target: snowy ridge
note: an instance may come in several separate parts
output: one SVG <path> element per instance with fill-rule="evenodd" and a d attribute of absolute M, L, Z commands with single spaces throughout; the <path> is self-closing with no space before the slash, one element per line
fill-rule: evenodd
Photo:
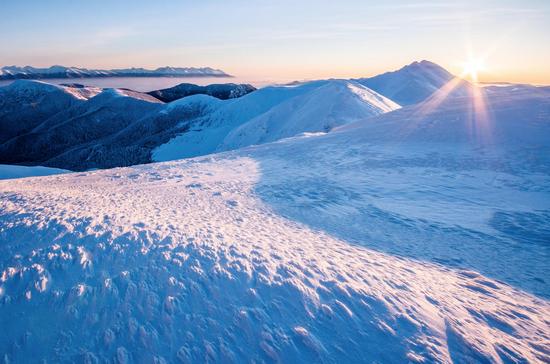
<path fill-rule="evenodd" d="M 217 151 L 233 149 L 248 145 L 268 142 L 296 135 L 305 132 L 328 132 L 334 127 L 397 109 L 399 106 L 390 100 L 352 81 L 344 80 L 321 80 L 282 86 L 266 87 L 234 100 L 226 100 L 214 113 L 205 116 L 202 120 L 185 133 L 156 148 L 151 155 L 154 161 L 162 161 L 207 154 Z"/>
<path fill-rule="evenodd" d="M 216 150 L 228 150 L 235 149 L 245 146 L 270 142 L 297 135 L 304 132 L 327 132 L 336 127 L 355 121 L 378 115 L 398 109 L 399 105 L 367 88 L 355 82 L 340 80 L 333 80 L 308 93 L 295 97 L 272 108 L 267 112 L 252 119 L 229 133 L 224 139 L 223 144 Z"/>
<path fill-rule="evenodd" d="M 107 98 L 112 97 L 132 97 L 130 98 L 146 101 L 153 103 L 163 103 L 156 98 L 145 93 L 133 91 L 134 90 L 124 89 L 107 88 L 101 90 L 102 95 Z"/>
<path fill-rule="evenodd" d="M 57 108 L 46 117 L 37 119 L 35 124 L 24 133 L 17 135 L 0 145 L 0 154 L 2 162 L 7 164 L 28 163 L 73 170 L 82 168 L 82 161 L 92 157 L 89 148 L 102 139 L 111 136 L 135 121 L 145 118 L 152 113 L 157 112 L 165 105 L 150 95 L 119 89 L 105 89 L 89 99 L 71 103 L 69 107 Z M 45 106 L 54 105 L 64 99 L 58 97 L 52 97 Z M 29 112 L 35 115 L 36 110 L 30 101 Z M 66 87 L 77 92 L 81 92 L 86 88 Z M 15 120 L 20 120 L 22 115 L 15 113 L 11 113 Z M 97 159 L 109 159 L 109 155 L 105 155 L 100 151 L 101 155 Z M 86 155 L 79 154 L 76 150 L 84 148 Z M 8 125 L 9 123 L 0 118 L 0 125 Z M 15 81 L 39 84 L 35 81 Z M 14 108 L 19 111 L 19 104 L 14 103 Z M 138 155 L 138 151 L 135 150 L 128 154 Z M 127 158 L 123 155 L 118 157 L 119 161 Z M 93 168 L 97 165 L 91 164 L 87 168 Z M 63 162 L 56 163 L 56 159 Z"/>
<path fill-rule="evenodd" d="M 37 94 L 52 93 L 59 91 L 62 91 L 73 96 L 78 99 L 86 100 L 96 95 L 101 92 L 101 89 L 97 87 L 84 87 L 78 88 L 61 85 L 57 85 L 39 81 L 31 80 L 17 80 L 6 86 L 1 88 L 0 89 L 1 92 L 8 96 L 19 93 L 24 94 L 30 98 Z"/>
<path fill-rule="evenodd" d="M 38 124 L 0 145 L 0 157 L 3 163 L 11 164 L 22 163 L 32 163 L 74 170 L 83 170 L 93 168 L 102 168 L 145 163 L 150 162 L 150 149 L 185 131 L 189 124 L 202 115 L 216 111 L 218 99 L 203 95 L 191 96 L 165 104 L 151 95 L 124 89 L 100 89 L 95 95 L 85 102 L 78 102 L 74 106 L 56 110 L 48 117 L 38 118 Z M 90 89 L 78 84 L 63 88 L 55 86 L 54 90 L 65 90 L 71 95 L 70 91 L 84 94 Z M 16 120 L 21 117 L 17 111 L 21 103 L 13 102 L 14 112 L 9 114 Z M 30 105 L 45 95 L 43 91 L 29 98 Z M 34 81 L 15 81 L 35 86 L 44 84 Z M 13 93 L 6 92 L 12 97 Z"/>

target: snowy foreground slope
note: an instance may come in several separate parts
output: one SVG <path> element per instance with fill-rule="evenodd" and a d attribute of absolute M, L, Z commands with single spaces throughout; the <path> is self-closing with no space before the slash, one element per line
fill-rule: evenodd
<path fill-rule="evenodd" d="M 546 94 L 504 94 L 485 102 L 492 124 L 481 124 L 487 113 L 473 110 L 478 103 L 468 99 L 406 108 L 321 136 L 302 137 L 194 159 L 90 172 L 0 182 L 0 348 L 6 361 L 149 362 L 419 362 L 546 362 L 550 361 L 548 234 L 550 230 L 549 119 L 550 101 Z"/>

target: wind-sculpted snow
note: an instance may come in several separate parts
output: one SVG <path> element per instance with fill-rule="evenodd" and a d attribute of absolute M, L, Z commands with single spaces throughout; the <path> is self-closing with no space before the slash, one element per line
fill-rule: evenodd
<path fill-rule="evenodd" d="M 432 141 L 446 121 L 457 133 L 469 125 L 466 112 L 425 118 L 424 140 L 414 133 L 393 141 L 381 137 L 402 130 L 406 125 L 388 116 L 376 135 L 372 125 L 364 122 L 334 133 L 290 139 L 231 152 L 182 161 L 20 180 L 0 181 L 0 325 L 10 334 L 0 336 L 0 350 L 8 361 L 21 362 L 44 359 L 56 362 L 325 362 L 549 362 L 548 248 L 550 177 L 546 168 L 549 152 L 538 140 L 548 136 L 547 102 L 527 100 L 494 112 L 493 136 L 492 142 L 442 134 L 446 144 Z M 523 130 L 521 143 L 507 143 L 514 130 Z M 519 114 L 520 105 L 538 105 Z M 401 116 L 414 114 L 417 109 L 406 109 Z"/>

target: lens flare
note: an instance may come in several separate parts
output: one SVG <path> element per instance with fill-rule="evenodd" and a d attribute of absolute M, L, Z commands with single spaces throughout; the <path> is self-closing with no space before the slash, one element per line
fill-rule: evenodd
<path fill-rule="evenodd" d="M 485 71 L 486 67 L 483 59 L 478 59 L 470 58 L 469 60 L 463 63 L 463 71 L 461 75 L 462 78 L 466 78 L 470 80 L 475 83 L 479 83 L 479 73 Z"/>

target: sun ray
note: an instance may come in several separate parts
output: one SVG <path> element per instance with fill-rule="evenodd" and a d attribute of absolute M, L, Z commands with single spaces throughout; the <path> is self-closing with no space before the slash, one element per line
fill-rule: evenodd
<path fill-rule="evenodd" d="M 453 98 L 456 100 L 451 102 L 463 103 L 466 111 L 463 115 L 463 122 L 467 124 L 469 137 L 477 142 L 478 144 L 485 145 L 491 141 L 491 117 L 487 97 L 483 88 L 467 81 L 460 77 L 455 77 L 431 95 L 427 100 L 416 106 L 414 112 L 410 114 L 407 121 L 401 130 L 398 139 L 403 141 L 426 121 L 430 114 L 437 113 L 443 103 Z"/>

